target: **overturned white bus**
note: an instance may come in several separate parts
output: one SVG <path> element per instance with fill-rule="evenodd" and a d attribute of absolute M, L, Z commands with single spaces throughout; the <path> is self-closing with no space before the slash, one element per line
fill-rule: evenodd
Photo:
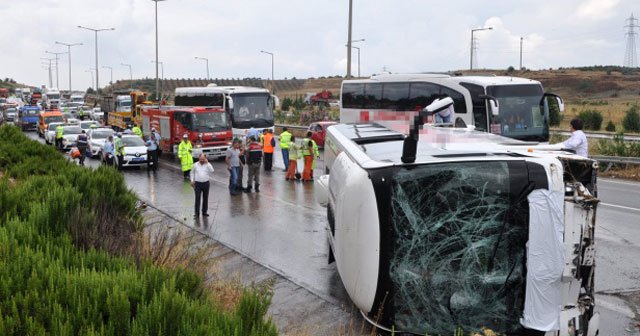
<path fill-rule="evenodd" d="M 470 332 L 486 328 L 509 335 L 597 335 L 599 316 L 594 310 L 595 227 L 597 162 L 587 158 L 494 135 L 465 129 L 424 126 L 421 132 L 407 136 L 376 124 L 341 124 L 328 128 L 325 149 L 325 161 L 328 173 L 316 181 L 316 197 L 328 210 L 327 233 L 331 248 L 329 259 L 336 262 L 338 271 L 349 296 L 368 321 L 383 329 L 420 334 L 452 334 L 458 327 Z"/>

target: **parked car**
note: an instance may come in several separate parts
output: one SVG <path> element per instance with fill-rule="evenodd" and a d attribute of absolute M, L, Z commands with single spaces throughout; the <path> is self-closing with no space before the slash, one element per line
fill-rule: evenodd
<path fill-rule="evenodd" d="M 68 150 L 72 147 L 76 146 L 77 139 L 78 135 L 82 133 L 82 128 L 76 125 L 66 125 L 62 127 L 64 128 L 62 146 L 63 144 L 63 150 Z"/>
<path fill-rule="evenodd" d="M 326 127 L 337 124 L 337 122 L 324 121 L 322 122 L 317 122 L 313 123 L 309 126 L 308 131 L 312 132 L 312 138 L 316 143 L 319 147 L 323 148 L 324 146 L 326 131 Z"/>
<path fill-rule="evenodd" d="M 14 123 L 14 124 L 18 122 L 18 112 L 17 108 L 13 107 L 9 107 L 4 110 L 5 120 L 6 122 L 10 123 Z"/>
<path fill-rule="evenodd" d="M 122 167 L 139 166 L 145 166 L 147 163 L 147 148 L 143 140 L 139 136 L 131 134 L 126 134 L 128 135 L 123 135 L 121 140 L 124 146 L 124 154 L 122 162 Z M 115 164 L 117 167 L 118 163 L 118 159 L 116 156 Z M 103 154 L 103 156 L 103 162 L 105 159 Z"/>
<path fill-rule="evenodd" d="M 110 135 L 114 135 L 114 131 L 109 128 L 96 128 L 94 129 L 89 129 L 87 133 L 89 141 L 89 148 L 92 157 L 102 157 L 102 149 L 107 139 Z"/>
<path fill-rule="evenodd" d="M 44 137 L 46 144 L 50 144 L 51 145 L 55 144 L 56 132 L 56 127 L 60 125 L 64 125 L 64 123 L 62 122 L 51 122 L 46 126 L 49 127 L 45 130 Z"/>

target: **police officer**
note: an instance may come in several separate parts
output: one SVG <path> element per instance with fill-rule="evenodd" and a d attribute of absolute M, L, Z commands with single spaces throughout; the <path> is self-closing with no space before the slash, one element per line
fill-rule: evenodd
<path fill-rule="evenodd" d="M 178 155 L 180 159 L 181 163 L 181 169 L 183 173 L 184 180 L 190 180 L 190 172 L 192 168 L 193 164 L 192 149 L 192 145 L 188 138 L 188 134 L 184 134 L 181 142 L 178 147 Z"/>
<path fill-rule="evenodd" d="M 57 148 L 61 151 L 62 151 L 63 147 L 63 141 L 64 129 L 62 125 L 58 125 L 55 130 L 56 132 L 56 136 L 55 143 Z"/>
<path fill-rule="evenodd" d="M 114 143 L 117 160 L 118 165 L 117 166 L 118 170 L 122 169 L 122 164 L 124 157 L 124 145 L 122 141 L 122 134 L 118 133 Z"/>

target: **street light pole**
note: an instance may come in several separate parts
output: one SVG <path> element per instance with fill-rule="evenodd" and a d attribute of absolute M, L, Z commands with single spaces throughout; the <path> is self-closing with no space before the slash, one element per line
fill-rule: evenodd
<path fill-rule="evenodd" d="M 207 80 L 210 80 L 209 71 L 209 62 L 208 58 L 201 57 L 197 57 L 196 55 L 195 59 L 198 60 L 204 60 L 206 62 L 206 66 Z"/>
<path fill-rule="evenodd" d="M 76 46 L 83 45 L 82 43 L 76 43 L 70 44 L 56 41 L 55 43 L 58 44 L 62 45 L 67 46 L 68 50 L 68 54 L 69 68 L 69 91 L 70 95 L 72 91 L 72 80 L 71 61 L 71 48 L 72 46 Z"/>
<path fill-rule="evenodd" d="M 163 86 L 164 78 L 164 70 L 163 63 L 162 61 L 158 62 L 154 61 L 150 61 L 153 63 L 156 63 L 156 68 L 158 67 L 158 63 L 160 65 L 161 73 L 162 84 Z M 158 101 L 160 101 L 161 100 L 163 88 L 160 88 L 158 92 Z"/>
<path fill-rule="evenodd" d="M 358 77 L 360 77 L 360 48 L 355 46 L 351 45 L 351 48 L 356 49 L 357 49 L 358 53 Z M 352 39 L 351 44 L 359 42 L 363 42 L 366 40 L 364 39 L 360 39 L 356 40 L 353 40 Z M 349 47 L 349 44 L 345 45 L 345 46 Z"/>
<path fill-rule="evenodd" d="M 160 88 L 160 84 L 158 74 L 158 64 L 162 64 L 158 60 L 158 2 L 161 1 L 166 1 L 164 0 L 151 0 L 155 2 L 155 52 L 156 74 L 156 96 L 159 102 L 160 100 L 160 95 L 161 97 Z"/>
<path fill-rule="evenodd" d="M 484 27 L 482 28 L 472 29 L 471 31 L 471 35 L 470 54 L 470 70 L 473 70 L 473 61 L 474 47 L 475 45 L 473 36 L 475 31 L 491 30 L 494 28 L 492 27 Z"/>
<path fill-rule="evenodd" d="M 93 69 L 89 69 L 91 70 L 86 70 L 84 71 L 90 73 L 91 77 L 91 86 L 94 86 L 94 76 Z"/>
<path fill-rule="evenodd" d="M 110 85 L 113 85 L 113 68 L 110 66 L 102 66 L 102 68 L 110 69 Z"/>
<path fill-rule="evenodd" d="M 56 69 L 56 86 L 59 90 L 59 79 L 58 62 L 59 56 L 57 55 L 65 54 L 65 52 L 54 52 L 46 51 L 44 52 L 50 54 L 54 55 L 55 59 Z"/>
<path fill-rule="evenodd" d="M 262 53 L 271 55 L 271 66 L 272 70 L 271 83 L 271 88 L 272 94 L 275 94 L 274 85 L 274 53 L 262 50 L 260 52 Z"/>
<path fill-rule="evenodd" d="M 95 81 L 96 87 L 95 89 L 97 94 L 99 88 L 99 79 L 98 52 L 98 32 L 103 31 L 111 30 L 115 30 L 115 28 L 108 28 L 98 29 L 81 26 L 76 26 L 79 28 L 89 30 L 94 32 L 95 34 L 95 65 L 96 77 Z"/>
<path fill-rule="evenodd" d="M 52 80 L 52 70 L 51 70 L 53 58 L 42 58 L 40 59 L 45 60 L 49 62 L 48 66 L 49 84 L 49 88 L 53 87 Z"/>
<path fill-rule="evenodd" d="M 130 76 L 130 89 L 133 90 L 133 86 L 132 73 L 132 66 L 131 64 L 127 64 L 121 63 L 122 66 L 127 66 L 129 68 Z"/>
<path fill-rule="evenodd" d="M 520 40 L 520 70 L 522 70 L 522 60 L 523 44 L 523 37 L 521 37 Z"/>
<path fill-rule="evenodd" d="M 351 76 L 351 62 L 352 30 L 352 6 L 353 8 L 352 0 L 349 0 L 348 21 L 348 35 L 347 50 L 348 48 L 347 55 L 347 79 L 352 77 Z"/>

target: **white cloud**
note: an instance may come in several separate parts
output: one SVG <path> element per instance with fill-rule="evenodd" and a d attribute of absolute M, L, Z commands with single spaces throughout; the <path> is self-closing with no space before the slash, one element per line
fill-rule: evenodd
<path fill-rule="evenodd" d="M 579 6 L 577 13 L 578 17 L 584 18 L 592 20 L 602 20 L 610 18 L 615 15 L 615 10 L 621 0 L 588 0 Z"/>

